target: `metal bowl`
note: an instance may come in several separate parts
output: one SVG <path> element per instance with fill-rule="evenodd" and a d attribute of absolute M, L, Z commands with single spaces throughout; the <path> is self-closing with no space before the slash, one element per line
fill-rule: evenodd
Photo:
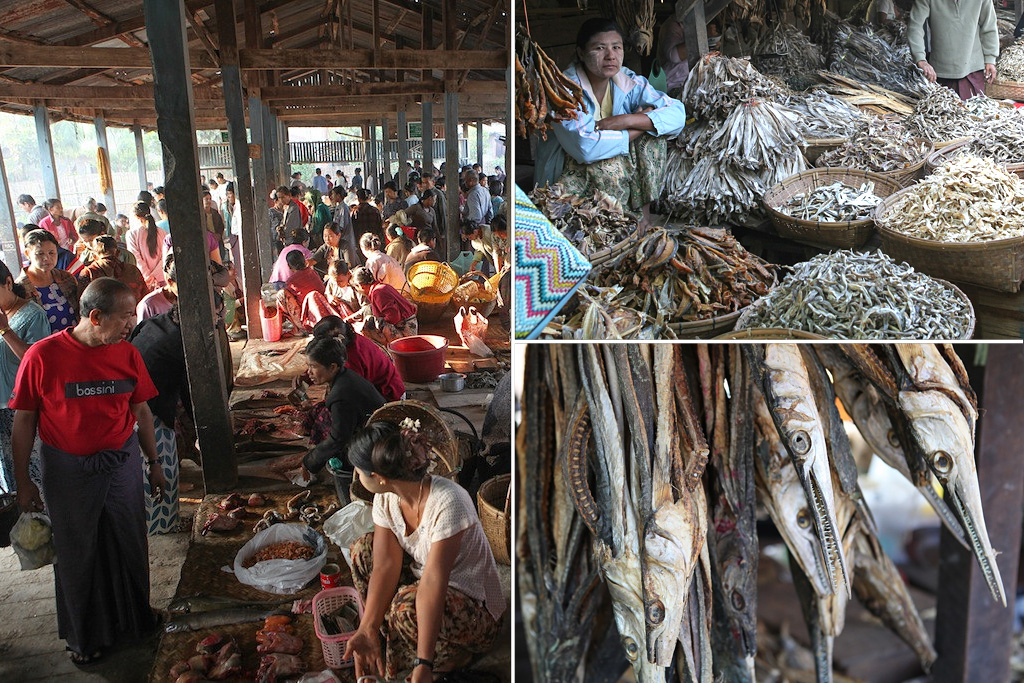
<path fill-rule="evenodd" d="M 438 376 L 442 390 L 448 392 L 458 392 L 463 390 L 465 386 L 466 375 L 462 373 L 445 373 Z"/>

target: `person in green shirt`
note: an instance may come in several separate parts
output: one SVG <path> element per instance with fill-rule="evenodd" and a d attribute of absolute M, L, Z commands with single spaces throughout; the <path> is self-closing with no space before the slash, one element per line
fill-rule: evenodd
<path fill-rule="evenodd" d="M 990 0 L 916 0 L 908 21 L 908 37 L 912 58 L 930 82 L 936 82 L 952 89 L 964 100 L 984 92 L 986 84 L 992 82 L 996 76 L 995 63 L 999 53 L 999 39 L 994 8 Z M 927 22 L 930 33 L 930 51 L 926 45 L 924 27 Z"/>
<path fill-rule="evenodd" d="M 332 221 L 330 208 L 323 203 L 321 193 L 317 190 L 313 189 L 309 189 L 305 196 L 306 204 L 309 209 L 310 215 L 310 225 L 309 229 L 310 237 L 310 248 L 315 249 L 323 244 L 323 227 Z"/>

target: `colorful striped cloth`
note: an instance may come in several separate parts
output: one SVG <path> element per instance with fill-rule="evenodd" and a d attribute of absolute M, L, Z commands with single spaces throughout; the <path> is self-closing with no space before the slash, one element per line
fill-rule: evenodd
<path fill-rule="evenodd" d="M 535 339 L 586 278 L 591 268 L 589 261 L 561 234 L 533 204 L 525 193 L 517 185 L 515 205 L 515 286 L 516 290 L 515 329 L 516 339 Z"/>

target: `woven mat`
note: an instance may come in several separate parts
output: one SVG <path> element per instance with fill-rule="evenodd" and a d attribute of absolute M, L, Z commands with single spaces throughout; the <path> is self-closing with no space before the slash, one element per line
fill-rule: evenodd
<path fill-rule="evenodd" d="M 262 507 L 247 508 L 248 514 L 238 529 L 229 533 L 221 533 L 210 531 L 205 537 L 199 533 L 210 515 L 218 511 L 217 506 L 228 494 L 216 494 L 205 496 L 194 516 L 190 545 L 209 545 L 228 546 L 233 548 L 232 557 L 242 545 L 255 535 L 252 529 L 267 510 L 276 510 L 287 517 L 287 501 L 302 491 L 298 487 L 290 486 L 279 491 L 265 491 L 260 493 L 267 498 L 267 503 Z M 316 503 L 323 511 L 332 503 L 338 502 L 333 485 L 318 484 L 311 487 L 310 503 Z M 248 497 L 248 492 L 240 491 L 242 497 Z"/>

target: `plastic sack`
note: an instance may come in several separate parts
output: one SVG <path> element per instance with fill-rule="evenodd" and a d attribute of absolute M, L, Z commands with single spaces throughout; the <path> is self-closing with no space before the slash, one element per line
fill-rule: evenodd
<path fill-rule="evenodd" d="M 323 522 L 323 530 L 330 540 L 340 547 L 343 555 L 350 568 L 352 567 L 350 546 L 362 536 L 373 531 L 374 527 L 371 505 L 361 500 L 355 500 L 347 505 Z"/>
<path fill-rule="evenodd" d="M 474 252 L 470 251 L 462 251 L 458 257 L 450 261 L 449 265 L 450 265 L 460 278 L 468 272 L 473 260 Z"/>
<path fill-rule="evenodd" d="M 12 528 L 10 534 L 11 546 L 21 562 L 21 570 L 34 570 L 53 563 L 55 556 L 55 551 L 52 539 L 52 530 L 49 517 L 41 513 L 34 512 L 21 514 Z"/>
<path fill-rule="evenodd" d="M 479 313 L 476 308 L 471 306 L 468 310 L 464 307 L 460 308 L 454 319 L 456 329 L 462 342 L 473 354 L 484 358 L 493 356 L 493 352 L 489 348 L 484 341 L 487 334 L 488 322 L 487 318 Z"/>
<path fill-rule="evenodd" d="M 341 680 L 329 669 L 325 669 L 318 672 L 312 672 L 304 674 L 301 678 L 299 678 L 297 683 L 341 683 Z"/>
<path fill-rule="evenodd" d="M 279 594 L 294 594 L 319 575 L 320 571 L 327 561 L 327 543 L 323 535 L 304 524 L 293 523 L 289 524 L 275 524 L 258 533 L 239 550 L 234 559 L 233 572 L 238 580 L 242 583 L 267 592 Z M 277 559 L 260 562 L 248 568 L 242 566 L 244 561 L 260 549 L 273 544 L 286 541 L 294 541 L 306 543 L 314 548 L 314 556 L 308 560 L 293 560 Z"/>

